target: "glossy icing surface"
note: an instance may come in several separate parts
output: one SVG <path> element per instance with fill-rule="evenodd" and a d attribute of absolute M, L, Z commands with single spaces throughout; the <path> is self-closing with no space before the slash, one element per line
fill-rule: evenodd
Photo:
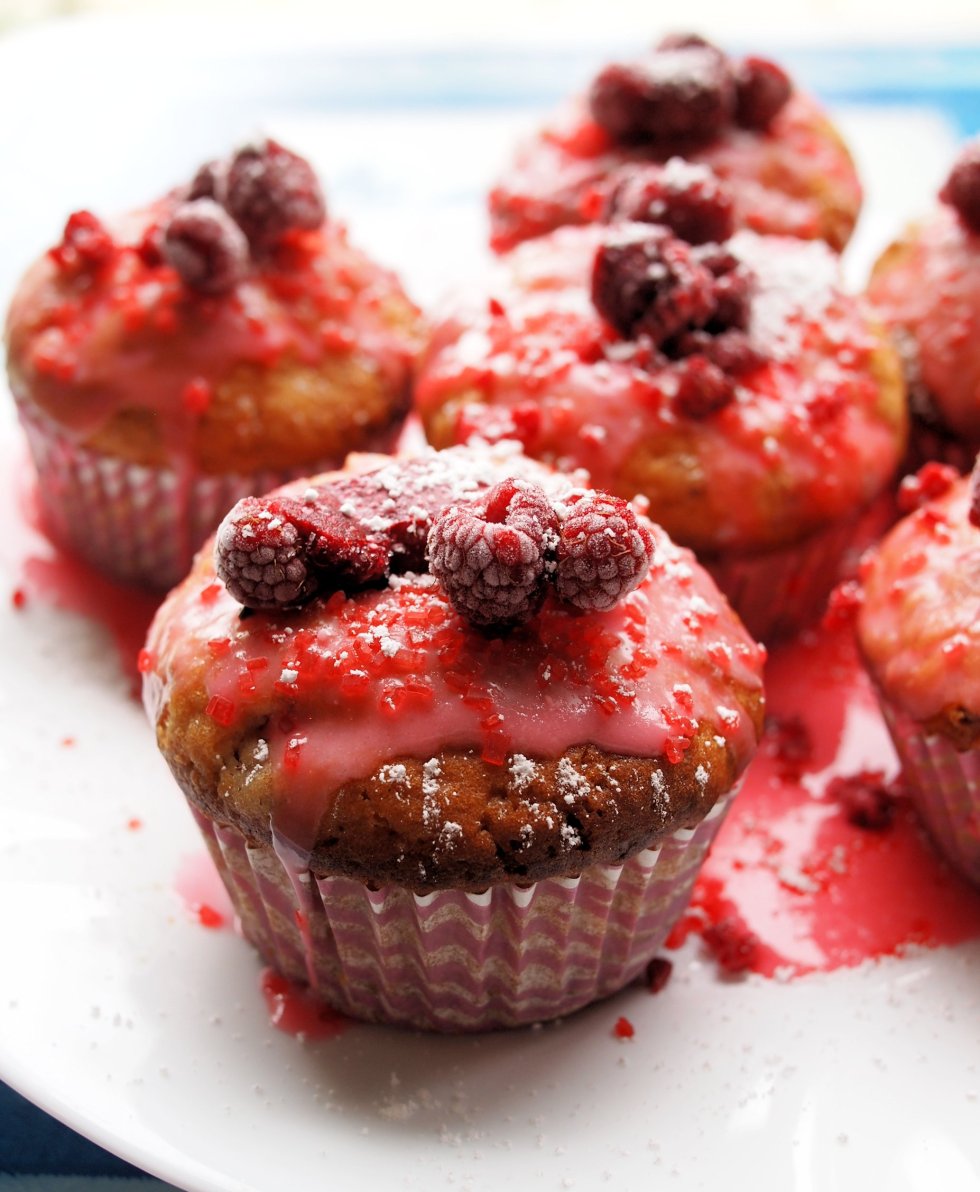
<path fill-rule="evenodd" d="M 149 418 L 171 457 L 187 453 L 194 432 L 219 388 L 240 369 L 255 386 L 283 366 L 317 368 L 329 358 L 339 358 L 395 390 L 404 387 L 416 346 L 413 331 L 405 327 L 413 312 L 393 274 L 377 266 L 349 243 L 344 225 L 330 220 L 316 231 L 289 233 L 275 252 L 260 262 L 227 294 L 212 297 L 188 289 L 173 269 L 145 247 L 179 200 L 176 191 L 147 209 L 130 214 L 112 226 L 114 251 L 99 267 L 65 267 L 58 262 L 56 249 L 38 259 L 20 283 L 7 316 L 6 335 L 12 387 L 19 400 L 31 403 L 83 441 L 98 433 L 114 416 Z"/>
<path fill-rule="evenodd" d="M 912 373 L 926 387 L 946 428 L 971 443 L 980 445 L 980 234 L 970 231 L 950 206 L 940 203 L 928 217 L 910 227 L 903 237 L 887 251 L 875 267 L 867 293 L 886 325 L 906 339 Z"/>
<path fill-rule="evenodd" d="M 813 99 L 796 91 L 766 133 L 731 127 L 710 144 L 681 150 L 685 159 L 704 163 L 733 185 L 737 224 L 763 233 L 825 239 L 839 249 L 845 244 L 861 203 L 861 189 L 849 154 Z M 493 247 L 503 251 L 522 240 L 548 232 L 559 225 L 586 223 L 600 205 L 596 200 L 611 189 L 617 171 L 638 162 L 663 161 L 678 152 L 677 147 L 620 146 L 590 116 L 584 99 L 573 101 L 557 118 L 519 148 L 508 171 L 490 194 Z"/>
<path fill-rule="evenodd" d="M 678 384 L 675 366 L 650 366 L 636 341 L 618 339 L 596 312 L 588 292 L 592 264 L 604 227 L 565 228 L 523 245 L 500 261 L 486 291 L 491 300 L 461 308 L 438 326 L 416 388 L 417 408 L 430 430 L 448 403 L 462 408 L 434 437 L 459 441 L 470 435 L 522 438 L 528 452 L 561 468 L 583 466 L 595 485 L 631 498 L 640 490 L 652 500 L 652 514 L 674 537 L 699 550 L 780 545 L 864 506 L 882 489 L 896 467 L 904 432 L 904 413 L 895 391 L 887 407 L 879 372 L 891 373 L 891 387 L 899 386 L 896 362 L 858 303 L 838 288 L 837 259 L 823 244 L 739 233 L 726 245 L 756 276 L 747 336 L 764 361 L 738 379 L 735 401 L 714 414 L 696 419 L 680 415 L 671 401 Z"/>
<path fill-rule="evenodd" d="M 212 722 L 215 735 L 260 733 L 259 761 L 271 763 L 274 775 L 274 819 L 315 826 L 337 788 L 401 757 L 430 758 L 444 748 L 474 749 L 487 764 L 520 768 L 535 757 L 556 758 L 571 745 L 586 744 L 630 756 L 680 759 L 700 725 L 708 725 L 741 770 L 755 746 L 751 717 L 732 699 L 732 683 L 759 692 L 764 654 L 729 612 L 710 580 L 689 554 L 656 531 L 654 563 L 643 585 L 608 612 L 581 615 L 549 602 L 532 622 L 507 636 L 489 637 L 469 627 L 454 613 L 432 575 L 393 576 L 385 588 L 319 598 L 300 610 L 240 617 L 241 608 L 218 583 L 204 551 L 190 577 L 165 602 L 151 627 L 145 657 L 145 700 L 152 722 L 175 703 L 196 709 Z M 507 451 L 493 458 L 464 451 L 433 454 L 432 467 L 454 475 L 462 491 L 474 491 L 523 466 Z M 567 492 L 569 482 L 556 478 L 548 484 Z M 397 797 L 398 774 L 391 774 L 392 799 Z"/>
<path fill-rule="evenodd" d="M 980 712 L 980 530 L 968 522 L 968 480 L 960 480 L 947 494 L 904 519 L 892 530 L 866 565 L 863 576 L 864 600 L 858 624 L 860 646 L 885 694 L 915 720 L 927 720 L 954 704 L 974 714 Z"/>

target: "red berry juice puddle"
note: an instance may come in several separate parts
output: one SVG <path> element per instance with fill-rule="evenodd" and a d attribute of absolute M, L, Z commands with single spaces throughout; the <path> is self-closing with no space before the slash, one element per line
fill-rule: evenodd
<path fill-rule="evenodd" d="M 871 687 L 857 659 L 850 628 L 821 629 L 772 652 L 766 674 L 769 726 L 755 761 L 703 868 L 690 907 L 668 941 L 674 947 L 695 931 L 725 973 L 752 971 L 768 977 L 788 977 L 849 966 L 923 946 L 953 945 L 980 936 L 980 893 L 949 868 L 932 847 L 897 782 L 898 765 Z M 872 810 L 883 785 L 896 794 L 883 827 L 869 829 L 853 822 L 862 812 L 838 797 L 843 778 L 864 774 L 855 785 L 868 793 Z"/>
<path fill-rule="evenodd" d="M 103 627 L 113 642 L 124 675 L 132 681 L 134 693 L 138 695 L 140 682 L 137 672 L 137 657 L 144 643 L 149 623 L 161 599 L 160 595 L 115 583 L 53 544 L 45 534 L 37 495 L 35 474 L 25 452 L 21 459 L 13 461 L 12 498 L 19 515 L 17 519 L 18 538 L 14 588 L 10 595 L 16 609 L 27 610 L 35 599 L 58 609 L 80 615 Z"/>
<path fill-rule="evenodd" d="M 323 1004 L 316 1001 L 306 989 L 291 982 L 273 970 L 268 968 L 263 970 L 261 977 L 261 988 L 270 1022 L 276 1029 L 307 1041 L 318 1041 L 337 1037 L 356 1024 L 353 1020 Z"/>

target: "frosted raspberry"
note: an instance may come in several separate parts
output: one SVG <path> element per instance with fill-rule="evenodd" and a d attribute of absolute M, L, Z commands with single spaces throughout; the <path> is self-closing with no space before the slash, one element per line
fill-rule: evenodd
<path fill-rule="evenodd" d="M 585 611 L 602 611 L 611 607 L 639 585 L 649 569 L 654 547 L 651 533 L 626 501 L 605 493 L 589 492 L 573 500 L 560 527 L 555 578 L 557 596 L 563 601 Z"/>
<path fill-rule="evenodd" d="M 639 62 L 611 64 L 602 70 L 593 82 L 588 98 L 593 118 L 617 141 L 627 142 L 691 140 L 704 141 L 716 136 L 731 118 L 734 106 L 734 86 L 727 58 L 712 47 L 696 43 L 657 50 Z"/>
<path fill-rule="evenodd" d="M 715 334 L 705 331 L 696 331 L 683 334 L 670 347 L 674 357 L 702 356 L 730 376 L 739 376 L 761 365 L 765 358 L 753 345 L 745 333 L 737 330 L 728 330 Z"/>
<path fill-rule="evenodd" d="M 544 598 L 547 575 L 547 557 L 557 538 L 557 517 L 539 486 L 510 478 L 491 488 L 481 500 L 463 505 L 452 505 L 434 518 L 428 536 L 429 568 L 445 589 L 455 609 L 471 623 L 481 627 L 506 627 L 525 623 L 536 613 Z"/>
<path fill-rule="evenodd" d="M 765 130 L 788 101 L 792 93 L 792 84 L 787 74 L 776 64 L 766 59 L 757 57 L 746 57 L 735 71 L 736 99 L 735 116 L 737 123 L 743 127 L 755 130 Z"/>
<path fill-rule="evenodd" d="M 940 193 L 940 198 L 954 207 L 962 220 L 973 232 L 980 233 L 980 137 L 966 146 L 960 153 Z"/>
<path fill-rule="evenodd" d="M 200 198 L 211 198 L 219 202 L 224 202 L 228 167 L 228 162 L 223 159 L 214 159 L 203 164 L 196 173 L 190 185 L 186 197 L 188 201 Z"/>
<path fill-rule="evenodd" d="M 336 503 L 321 499 L 310 503 L 285 497 L 247 498 L 239 501 L 219 526 L 215 544 L 215 562 L 217 573 L 234 599 L 251 609 L 274 609 L 302 604 L 320 590 L 334 591 L 348 587 L 362 587 L 386 575 L 391 550 L 373 538 L 358 521 L 341 513 Z"/>
<path fill-rule="evenodd" d="M 609 221 L 620 219 L 660 224 L 669 228 L 675 235 L 691 244 L 724 241 L 734 232 L 734 203 L 730 188 L 709 167 L 674 157 L 663 166 L 653 165 L 636 167 L 624 173 L 611 192 L 606 205 L 605 218 Z"/>
<path fill-rule="evenodd" d="M 641 333 L 648 335 L 658 345 L 684 330 L 704 326 L 715 313 L 714 281 L 709 271 L 697 262 L 688 246 L 662 228 L 630 226 L 610 232 L 596 253 L 591 282 L 593 302 L 600 314 L 625 338 L 634 338 Z"/>
<path fill-rule="evenodd" d="M 980 529 L 980 456 L 978 456 L 971 473 L 970 491 L 969 522 Z"/>
<path fill-rule="evenodd" d="M 164 228 L 162 235 L 162 252 L 165 259 L 178 273 L 186 286 L 201 293 L 215 295 L 229 292 L 245 276 L 248 259 L 248 246 L 244 234 L 222 207 L 212 199 L 200 198 L 180 205 Z"/>
<path fill-rule="evenodd" d="M 693 355 L 676 364 L 678 387 L 674 402 L 679 413 L 688 418 L 699 419 L 705 418 L 719 411 L 732 402 L 735 396 L 735 385 L 731 377 L 702 355 Z"/>
<path fill-rule="evenodd" d="M 234 155 L 228 168 L 225 202 L 229 211 L 254 246 L 266 247 L 274 243 L 289 229 L 316 229 L 325 221 L 325 205 L 317 178 L 308 162 L 273 140 L 267 139 L 243 148 Z"/>
<path fill-rule="evenodd" d="M 722 245 L 707 244 L 693 249 L 694 259 L 711 273 L 715 280 L 713 290 L 714 312 L 708 324 L 709 330 L 717 332 L 732 328 L 745 329 L 749 323 L 752 291 L 754 280 L 753 275 L 735 254 Z"/>
<path fill-rule="evenodd" d="M 50 251 L 49 255 L 61 269 L 73 270 L 97 269 L 115 257 L 116 248 L 111 236 L 97 216 L 85 209 L 71 214 L 67 220 L 61 242 Z"/>

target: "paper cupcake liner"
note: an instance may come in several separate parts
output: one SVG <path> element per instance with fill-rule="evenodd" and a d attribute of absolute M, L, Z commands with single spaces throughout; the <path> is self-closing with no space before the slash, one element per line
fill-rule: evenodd
<path fill-rule="evenodd" d="M 546 879 L 526 887 L 503 883 L 476 894 L 450 890 L 420 896 L 395 885 L 374 889 L 347 877 L 315 878 L 272 846 L 251 846 L 237 829 L 216 824 L 194 809 L 195 817 L 232 900 L 244 934 L 266 961 L 288 978 L 309 986 L 319 999 L 355 1018 L 415 1028 L 459 1032 L 519 1026 L 567 1015 L 622 988 L 641 973 L 687 905 L 695 879 L 731 797 L 721 800 L 695 829 L 677 831 L 656 848 L 646 849 L 620 865 L 595 865 L 575 879 Z"/>
<path fill-rule="evenodd" d="M 178 582 L 189 570 L 194 554 L 229 509 L 243 496 L 266 492 L 312 470 L 309 464 L 300 469 L 211 476 L 168 468 L 145 467 L 87 449 L 60 431 L 57 425 L 21 404 L 19 411 L 37 471 L 39 501 L 46 530 L 58 545 L 66 547 L 114 579 L 164 591 Z"/>
<path fill-rule="evenodd" d="M 920 723 L 909 716 L 879 691 L 879 701 L 903 768 L 903 776 L 919 815 L 939 848 L 949 861 L 971 881 L 980 884 L 980 747 L 960 751 L 942 734 L 926 735 Z"/>
<path fill-rule="evenodd" d="M 810 536 L 802 542 L 759 554 L 736 554 L 699 558 L 755 639 L 769 643 L 790 637 L 819 620 L 826 607 L 828 598 L 836 583 L 852 569 L 858 552 L 869 543 L 866 521 L 872 515 L 870 510 Z"/>

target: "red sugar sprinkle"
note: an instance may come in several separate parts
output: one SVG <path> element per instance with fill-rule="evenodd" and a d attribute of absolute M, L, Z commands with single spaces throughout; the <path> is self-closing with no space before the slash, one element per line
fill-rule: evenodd
<path fill-rule="evenodd" d="M 215 695 L 210 698 L 204 712 L 222 727 L 227 727 L 233 722 L 235 711 L 235 705 L 223 696 Z"/>
<path fill-rule="evenodd" d="M 21 588 L 15 588 L 11 595 L 11 604 L 15 609 L 20 610 L 24 608 L 27 602 L 27 596 L 25 590 Z"/>
<path fill-rule="evenodd" d="M 302 736 L 294 736 L 289 739 L 286 745 L 283 760 L 283 768 L 288 772 L 295 772 L 299 767 L 303 749 L 307 743 L 307 738 Z"/>
<path fill-rule="evenodd" d="M 664 957 L 656 957 L 648 964 L 645 975 L 650 994 L 656 994 L 662 991 L 672 975 L 673 965 L 671 961 Z"/>
<path fill-rule="evenodd" d="M 200 593 L 200 601 L 204 604 L 210 604 L 215 602 L 223 588 L 223 585 L 217 582 L 212 582 L 203 588 Z"/>
<path fill-rule="evenodd" d="M 126 826 L 128 830 L 133 831 L 140 830 L 143 826 L 143 821 L 138 817 L 131 817 L 127 822 Z"/>
<path fill-rule="evenodd" d="M 72 736 L 66 736 L 61 739 L 60 744 L 64 747 L 68 748 L 76 746 L 76 738 Z"/>
<path fill-rule="evenodd" d="M 219 928 L 224 924 L 224 918 L 220 913 L 208 904 L 202 903 L 195 908 L 198 920 L 202 926 L 211 929 Z"/>
<path fill-rule="evenodd" d="M 231 648 L 231 642 L 229 638 L 217 638 L 208 640 L 206 644 L 210 654 L 215 658 L 223 657 L 229 653 Z"/>
<path fill-rule="evenodd" d="M 196 415 L 202 415 L 208 408 L 212 398 L 212 387 L 205 379 L 199 377 L 191 380 L 184 386 L 181 395 L 181 402 L 187 412 Z"/>
<path fill-rule="evenodd" d="M 628 1018 L 621 1016 L 616 1021 L 613 1027 L 613 1036 L 621 1040 L 632 1039 L 635 1034 L 635 1029 L 632 1023 Z"/>
<path fill-rule="evenodd" d="M 139 651 L 137 658 L 137 669 L 140 674 L 145 674 L 152 670 L 155 664 L 155 657 L 152 652 L 145 648 Z"/>

